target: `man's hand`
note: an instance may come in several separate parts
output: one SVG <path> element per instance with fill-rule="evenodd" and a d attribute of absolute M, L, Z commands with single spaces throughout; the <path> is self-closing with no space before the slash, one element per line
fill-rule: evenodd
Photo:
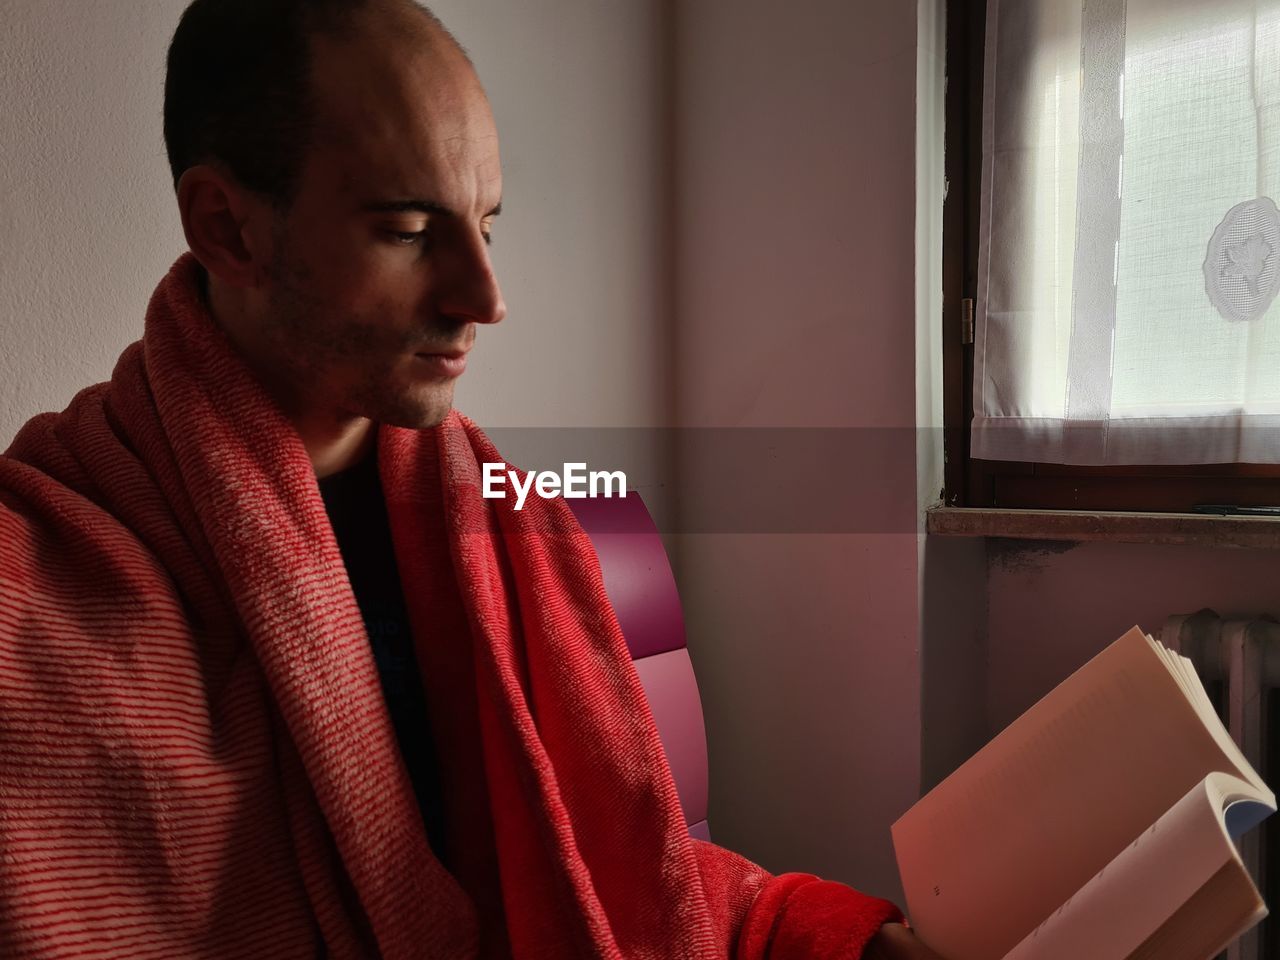
<path fill-rule="evenodd" d="M 882 926 L 863 952 L 863 960 L 943 960 L 940 956 L 925 945 L 912 931 L 902 924 L 893 923 Z"/>

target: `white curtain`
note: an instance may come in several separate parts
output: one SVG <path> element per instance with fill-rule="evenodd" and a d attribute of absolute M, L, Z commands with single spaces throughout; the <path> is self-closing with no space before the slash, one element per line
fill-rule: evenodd
<path fill-rule="evenodd" d="M 1087 464 L 1280 462 L 1280 102 L 1280 0 L 988 0 L 984 106 L 981 230 L 975 338 L 973 454 L 977 458 Z"/>

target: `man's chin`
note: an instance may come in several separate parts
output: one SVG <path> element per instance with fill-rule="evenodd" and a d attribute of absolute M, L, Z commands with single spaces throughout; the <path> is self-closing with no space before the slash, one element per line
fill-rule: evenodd
<path fill-rule="evenodd" d="M 399 398 L 399 403 L 380 404 L 380 414 L 371 418 L 381 423 L 406 429 L 425 429 L 437 426 L 447 418 L 452 410 L 453 392 L 451 388 L 447 393 L 438 393 L 433 396 L 410 396 Z"/>

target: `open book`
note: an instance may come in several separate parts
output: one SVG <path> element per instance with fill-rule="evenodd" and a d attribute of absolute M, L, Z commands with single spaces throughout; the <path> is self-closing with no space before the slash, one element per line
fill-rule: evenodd
<path fill-rule="evenodd" d="M 1239 751 L 1217 716 L 1190 661 L 1168 650 L 1135 627 L 1053 690 L 920 801 L 893 826 L 893 838 L 911 922 L 924 941 L 949 960 L 1207 960 L 1266 915 L 1266 908 L 1232 841 L 1276 810 L 1275 797 Z"/>

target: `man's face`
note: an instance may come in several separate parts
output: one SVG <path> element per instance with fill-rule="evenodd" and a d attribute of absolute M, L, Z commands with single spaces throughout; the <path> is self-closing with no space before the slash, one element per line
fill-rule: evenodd
<path fill-rule="evenodd" d="M 461 363 L 440 357 L 470 350 L 479 324 L 500 322 L 506 311 L 490 262 L 487 240 L 502 194 L 496 131 L 488 104 L 470 68 L 456 51 L 373 28 L 367 38 L 341 43 L 315 38 L 312 79 L 320 131 L 306 161 L 295 204 L 275 226 L 275 252 L 266 271 L 264 334 L 280 384 L 301 412 L 363 418 L 416 429 L 440 422 L 449 412 Z"/>

